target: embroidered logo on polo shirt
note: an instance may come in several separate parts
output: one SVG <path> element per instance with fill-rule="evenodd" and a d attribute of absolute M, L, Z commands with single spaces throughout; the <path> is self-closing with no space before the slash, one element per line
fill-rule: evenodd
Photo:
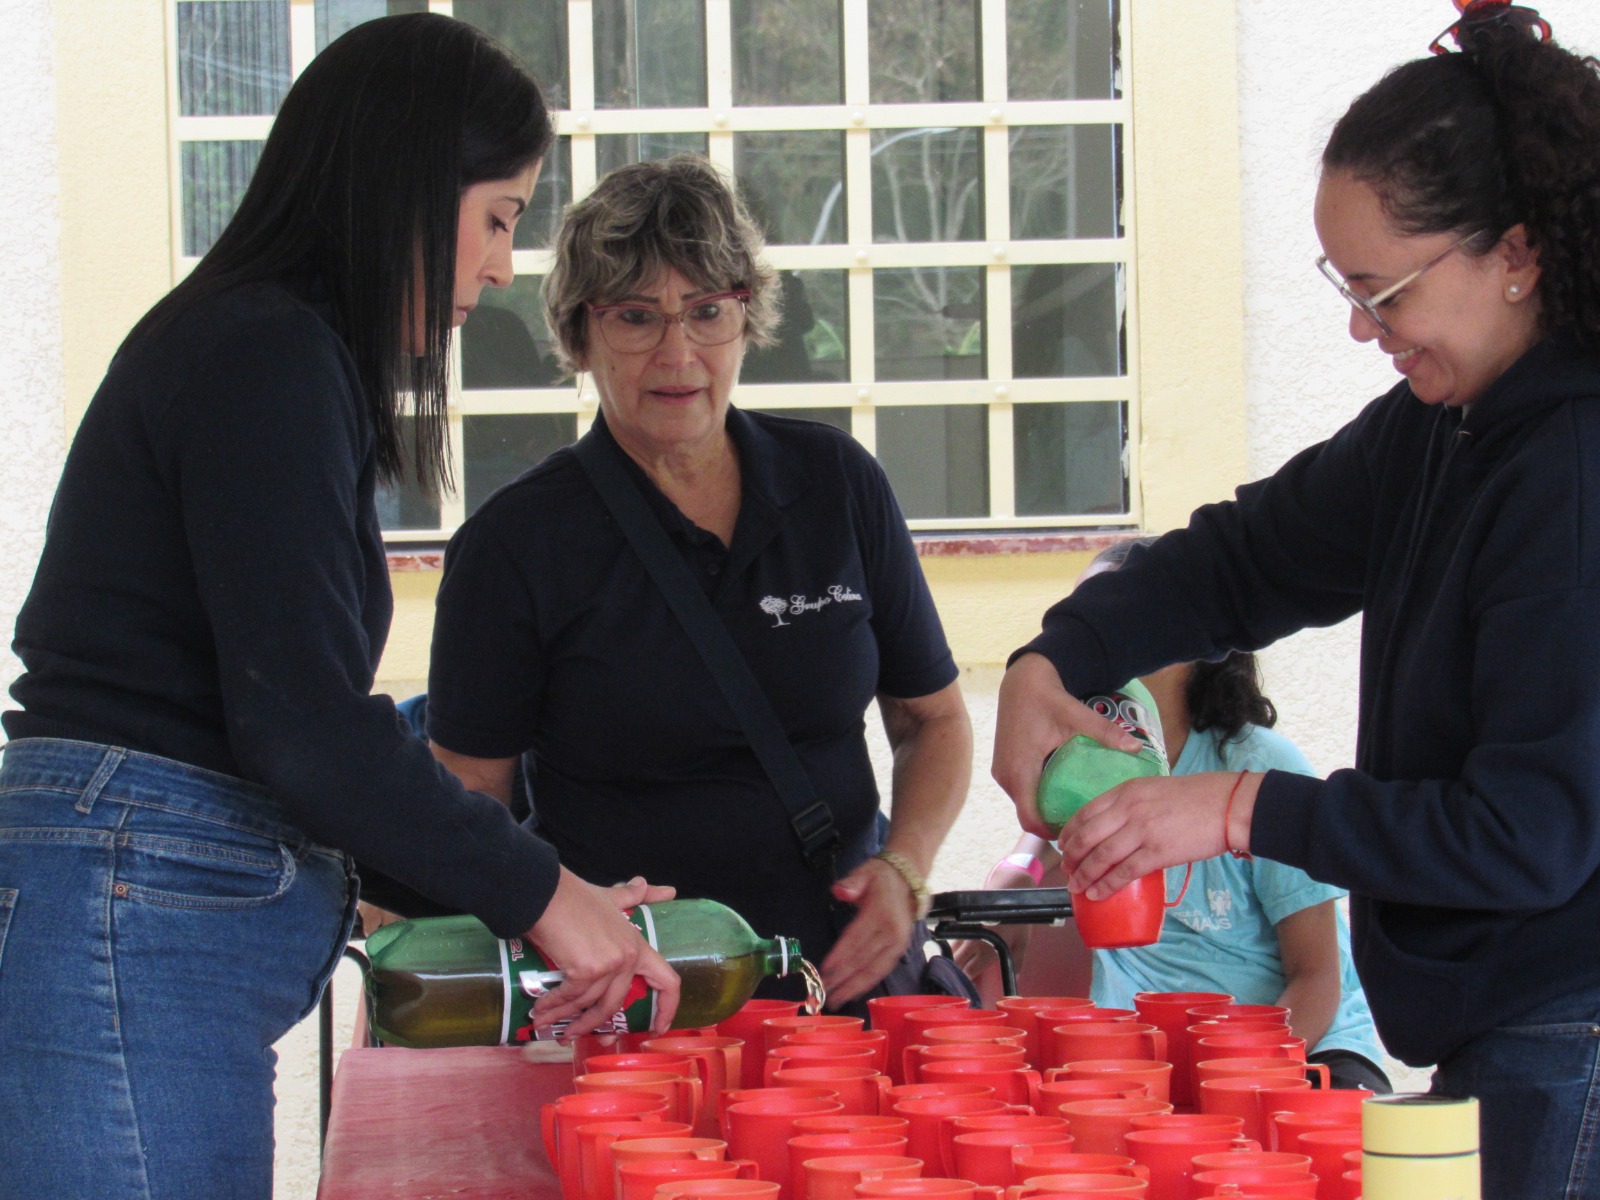
<path fill-rule="evenodd" d="M 813 599 L 802 593 L 787 598 L 771 595 L 763 597 L 759 602 L 760 610 L 776 619 L 774 627 L 790 625 L 783 618 L 785 614 L 798 617 L 808 613 L 817 612 L 834 603 L 862 602 L 863 596 L 845 585 L 835 584 L 825 589 L 825 594 Z"/>

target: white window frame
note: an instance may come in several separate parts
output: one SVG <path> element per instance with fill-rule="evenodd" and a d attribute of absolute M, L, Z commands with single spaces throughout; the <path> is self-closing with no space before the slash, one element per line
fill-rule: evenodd
<path fill-rule="evenodd" d="M 911 518 L 916 531 L 981 531 L 1142 527 L 1139 319 L 1134 187 L 1133 94 L 1136 84 L 1128 0 L 1119 4 L 1120 99 L 1015 102 L 1006 98 L 1006 0 L 979 0 L 982 100 L 950 104 L 872 104 L 869 100 L 869 0 L 842 0 L 844 104 L 783 107 L 735 106 L 732 102 L 733 50 L 731 0 L 704 0 L 708 86 L 706 108 L 597 109 L 594 104 L 592 0 L 568 0 L 570 108 L 554 112 L 558 135 L 570 138 L 572 196 L 586 195 L 596 180 L 596 137 L 613 134 L 704 132 L 710 160 L 732 173 L 735 133 L 769 131 L 843 131 L 845 146 L 846 241 L 843 245 L 768 246 L 767 257 L 777 269 L 842 269 L 848 278 L 849 381 L 739 385 L 737 401 L 752 409 L 847 407 L 851 432 L 870 452 L 876 450 L 878 406 L 982 404 L 987 408 L 989 516 L 968 518 Z M 983 137 L 985 239 L 971 242 L 874 243 L 871 225 L 871 140 L 874 131 L 929 126 L 977 128 Z M 982 380 L 876 381 L 873 272 L 881 268 L 980 266 L 986 271 L 986 367 Z M 1125 335 L 1124 374 L 1119 376 L 1013 379 L 1011 270 L 1018 265 L 1108 263 L 1120 268 Z M 1015 511 L 1013 415 L 1017 404 L 1120 401 L 1128 414 L 1122 466 L 1129 506 L 1123 513 L 1020 517 Z M 1118 125 L 1121 238 L 1011 240 L 1008 133 L 1013 126 Z M 451 450 L 457 483 L 465 478 L 463 418 L 476 415 L 576 414 L 579 437 L 591 426 L 599 401 L 589 378 L 556 388 L 462 390 L 458 338 L 451 380 Z M 182 278 L 198 259 L 183 256 L 181 143 L 204 140 L 264 140 L 273 120 L 268 116 L 181 116 L 176 59 L 177 0 L 167 0 L 171 207 L 174 278 Z M 297 77 L 315 54 L 315 0 L 289 0 L 291 78 Z M 391 546 L 437 543 L 465 520 L 464 486 L 441 497 L 441 529 L 385 531 Z M 551 264 L 548 250 L 519 250 L 512 255 L 517 274 L 544 275 Z M 429 0 L 430 11 L 452 16 L 452 0 Z"/>

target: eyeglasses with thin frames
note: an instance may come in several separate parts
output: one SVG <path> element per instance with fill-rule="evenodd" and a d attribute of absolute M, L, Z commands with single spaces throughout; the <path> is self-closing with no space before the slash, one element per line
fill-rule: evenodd
<path fill-rule="evenodd" d="M 1362 296 L 1330 265 L 1326 253 L 1316 259 L 1316 267 L 1351 305 L 1369 319 L 1387 336 L 1393 336 L 1393 330 L 1377 310 L 1391 300 L 1471 239 L 1472 235 L 1466 235 L 1419 268 L 1390 286 L 1370 296 Z"/>
<path fill-rule="evenodd" d="M 1454 0 L 1461 15 L 1459 19 L 1434 39 L 1428 49 L 1435 54 L 1450 53 L 1444 42 L 1446 38 L 1453 38 L 1459 48 L 1462 44 L 1462 33 L 1474 26 L 1498 22 L 1509 23 L 1545 41 L 1549 41 L 1552 35 L 1550 26 L 1535 9 L 1510 3 L 1510 0 Z"/>
<path fill-rule="evenodd" d="M 586 304 L 606 345 L 617 353 L 641 353 L 654 350 L 661 345 L 671 324 L 680 323 L 688 340 L 703 346 L 716 346 L 734 341 L 746 330 L 746 305 L 752 295 L 748 289 L 738 289 L 696 299 L 679 312 L 668 313 L 654 306 L 631 303 Z"/>

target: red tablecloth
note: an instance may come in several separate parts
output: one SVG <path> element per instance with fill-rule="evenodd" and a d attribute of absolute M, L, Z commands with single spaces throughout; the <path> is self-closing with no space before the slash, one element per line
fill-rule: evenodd
<path fill-rule="evenodd" d="M 344 1052 L 336 1074 L 318 1198 L 326 1200 L 558 1200 L 559 1184 L 543 1149 L 539 1128 L 539 1107 L 571 1088 L 571 1064 L 529 1062 L 518 1047 L 476 1047 L 451 1049 L 360 1048 Z"/>

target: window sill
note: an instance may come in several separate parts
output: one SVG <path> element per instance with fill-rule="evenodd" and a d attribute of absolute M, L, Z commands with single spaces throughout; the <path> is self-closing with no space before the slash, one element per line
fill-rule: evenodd
<path fill-rule="evenodd" d="M 971 534 L 912 534 L 919 557 L 947 558 L 1044 554 L 1093 553 L 1143 534 L 1137 530 L 1116 529 L 1042 533 L 1010 532 Z M 388 570 L 392 574 L 440 571 L 443 565 L 444 551 L 442 547 L 422 546 L 395 546 L 387 551 Z"/>

